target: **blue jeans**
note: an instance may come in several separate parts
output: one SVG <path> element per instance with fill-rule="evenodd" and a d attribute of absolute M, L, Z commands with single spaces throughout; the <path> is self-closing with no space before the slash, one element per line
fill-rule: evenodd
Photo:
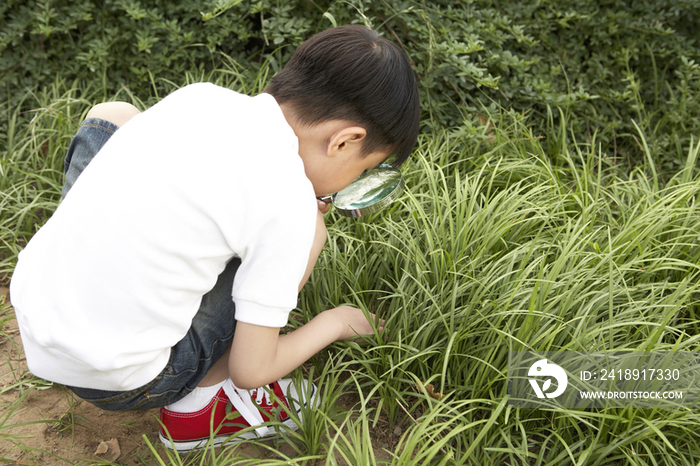
<path fill-rule="evenodd" d="M 204 377 L 213 364 L 226 354 L 232 341 L 235 328 L 235 307 L 231 297 L 233 280 L 241 259 L 232 258 L 218 279 L 213 289 L 204 295 L 199 309 L 193 320 L 192 325 L 185 337 L 172 348 L 168 364 L 156 378 L 142 387 L 127 391 L 112 391 L 75 387 L 68 387 L 79 397 L 105 410 L 152 409 L 174 403 L 192 391 Z M 64 165 L 65 181 L 63 196 L 65 197 L 81 173 L 108 140 L 119 128 L 112 123 L 101 119 L 91 118 L 84 121 L 69 147 Z"/>

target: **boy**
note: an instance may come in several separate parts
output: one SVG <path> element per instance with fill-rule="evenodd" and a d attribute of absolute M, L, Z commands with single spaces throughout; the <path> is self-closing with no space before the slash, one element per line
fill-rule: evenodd
<path fill-rule="evenodd" d="M 212 415 L 218 445 L 245 426 L 256 426 L 236 439 L 273 435 L 275 431 L 259 425 L 276 416 L 291 428 L 297 428 L 286 411 L 319 403 L 315 386 L 297 387 L 288 379 L 279 380 L 331 342 L 374 332 L 361 310 L 344 306 L 321 312 L 307 324 L 284 336 L 278 335 L 325 242 L 326 231 L 317 197 L 341 190 L 362 173 L 394 154 L 396 166 L 406 160 L 417 141 L 419 104 L 416 81 L 406 56 L 396 45 L 363 26 L 343 26 L 320 33 L 300 46 L 287 66 L 272 81 L 264 93 L 251 98 L 207 83 L 194 84 L 176 91 L 143 113 L 126 103 L 103 103 L 91 109 L 68 150 L 64 199 L 52 218 L 41 228 L 20 255 L 11 285 L 11 297 L 17 316 L 29 368 L 36 375 L 68 386 L 80 397 L 106 410 L 161 408 L 161 439 L 167 447 L 189 452 L 209 440 Z M 229 401 L 239 416 L 221 427 Z"/>

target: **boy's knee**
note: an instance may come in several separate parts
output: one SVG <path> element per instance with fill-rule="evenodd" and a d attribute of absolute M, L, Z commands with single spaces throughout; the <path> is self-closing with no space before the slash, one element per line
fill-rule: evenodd
<path fill-rule="evenodd" d="M 91 108 L 86 117 L 87 118 L 99 118 L 111 122 L 120 127 L 140 112 L 134 105 L 124 102 L 117 101 L 115 102 L 106 102 L 98 104 Z"/>
<path fill-rule="evenodd" d="M 313 244 L 312 251 L 317 251 L 320 255 L 320 251 L 326 243 L 327 237 L 327 230 L 324 219 L 323 215 L 320 211 L 317 215 L 316 231 Z"/>
<path fill-rule="evenodd" d="M 327 230 L 322 213 L 318 211 L 316 229 L 311 251 L 307 271 L 308 273 L 307 278 L 311 272 L 326 242 L 327 236 Z"/>
<path fill-rule="evenodd" d="M 299 286 L 299 292 L 301 290 L 311 274 L 322 249 L 326 242 L 327 231 L 322 213 L 318 211 L 316 229 L 308 263 L 304 276 Z"/>

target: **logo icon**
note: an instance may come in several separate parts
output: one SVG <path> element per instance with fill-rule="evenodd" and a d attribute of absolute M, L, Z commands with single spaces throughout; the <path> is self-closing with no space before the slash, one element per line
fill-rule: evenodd
<path fill-rule="evenodd" d="M 544 382 L 541 388 L 536 380 L 532 379 L 528 379 L 529 382 L 536 394 L 538 398 L 555 398 L 561 395 L 565 390 L 568 384 L 568 378 L 565 371 L 559 366 L 553 363 L 547 363 L 547 359 L 542 359 L 535 362 L 530 368 L 528 372 L 528 376 L 533 377 L 548 377 Z M 556 388 L 553 392 L 546 393 L 552 386 L 552 379 L 556 380 Z"/>

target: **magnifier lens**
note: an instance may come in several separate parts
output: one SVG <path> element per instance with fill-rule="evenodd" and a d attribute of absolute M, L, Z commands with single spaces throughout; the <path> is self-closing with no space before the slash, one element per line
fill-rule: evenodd
<path fill-rule="evenodd" d="M 400 171 L 388 165 L 383 165 L 359 177 L 343 190 L 332 196 L 332 201 L 341 215 L 352 217 L 358 217 L 374 213 L 394 201 L 403 191 L 404 184 Z"/>

